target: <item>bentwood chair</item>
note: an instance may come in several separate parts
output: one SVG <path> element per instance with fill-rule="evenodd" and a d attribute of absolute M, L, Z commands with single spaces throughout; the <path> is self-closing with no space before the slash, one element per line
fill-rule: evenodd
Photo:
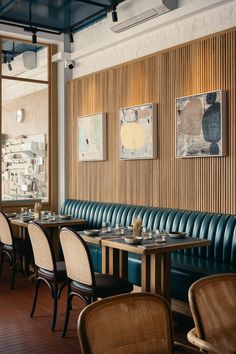
<path fill-rule="evenodd" d="M 66 284 L 66 277 L 65 262 L 56 262 L 54 252 L 51 244 L 50 243 L 46 232 L 41 226 L 34 222 L 30 222 L 28 226 L 28 231 L 33 250 L 34 260 L 36 268 L 35 287 L 34 298 L 30 317 L 33 317 L 35 310 L 38 296 L 38 292 L 39 288 L 42 283 L 46 283 L 51 291 L 51 295 L 53 299 L 53 318 L 51 328 L 52 332 L 55 329 L 57 313 L 58 300 L 60 297 L 62 291 Z"/>
<path fill-rule="evenodd" d="M 236 303 L 235 299 L 236 289 L 236 274 L 230 273 L 222 274 L 205 277 L 193 283 L 189 290 L 189 302 L 195 326 L 188 334 L 188 340 L 193 344 L 202 350 L 201 351 L 218 354 L 229 354 L 236 353 Z"/>
<path fill-rule="evenodd" d="M 133 286 L 127 280 L 108 275 L 98 273 L 94 273 L 91 257 L 87 246 L 83 238 L 74 231 L 67 228 L 63 228 L 60 232 L 60 240 L 65 261 L 68 281 L 68 289 L 66 313 L 63 332 L 62 335 L 64 337 L 66 333 L 73 297 L 75 295 L 82 299 L 86 305 L 100 298 L 108 297 L 114 295 L 131 292 L 133 290 Z"/>
<path fill-rule="evenodd" d="M 115 296 L 98 301 L 86 307 L 80 314 L 77 327 L 81 347 L 84 354 L 96 354 L 100 353 L 119 354 L 159 354 L 186 353 L 197 353 L 197 351 L 179 343 L 174 343 L 173 336 L 172 320 L 170 306 L 164 298 L 155 294 L 147 293 L 134 293 Z"/>
<path fill-rule="evenodd" d="M 25 259 L 25 265 L 28 270 L 28 263 L 30 256 L 30 248 L 26 241 L 22 239 L 13 236 L 13 235 L 10 223 L 6 215 L 0 210 L 0 274 L 1 276 L 3 265 L 5 255 L 8 257 L 12 271 L 11 283 L 10 284 L 11 289 L 15 288 L 14 287 L 15 277 L 18 263 L 21 267 L 22 272 L 24 272 L 23 267 L 23 256 Z"/>

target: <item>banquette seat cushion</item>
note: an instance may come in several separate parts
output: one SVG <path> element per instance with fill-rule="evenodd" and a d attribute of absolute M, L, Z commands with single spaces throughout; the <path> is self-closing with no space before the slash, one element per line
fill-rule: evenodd
<path fill-rule="evenodd" d="M 64 203 L 61 209 L 61 214 L 70 214 L 74 217 L 85 219 L 87 220 L 87 228 L 101 228 L 103 220 L 110 220 L 112 226 L 114 227 L 116 223 L 122 224 L 126 226 L 131 225 L 134 218 L 139 216 L 142 220 L 143 226 L 149 227 L 154 230 L 157 229 L 169 231 L 178 231 L 185 232 L 191 237 L 205 238 L 212 241 L 210 246 L 206 247 L 184 250 L 179 251 L 172 253 L 172 261 L 171 284 L 172 297 L 182 300 L 187 301 L 187 295 L 189 286 L 196 280 L 204 276 L 217 273 L 235 272 L 236 268 L 236 215 L 231 215 L 174 209 L 112 203 L 99 202 L 67 199 Z M 129 279 L 133 284 L 140 285 L 141 265 L 140 256 L 133 254 L 129 254 Z M 95 271 L 101 272 L 101 247 L 91 244 L 89 247 L 91 253 Z"/>

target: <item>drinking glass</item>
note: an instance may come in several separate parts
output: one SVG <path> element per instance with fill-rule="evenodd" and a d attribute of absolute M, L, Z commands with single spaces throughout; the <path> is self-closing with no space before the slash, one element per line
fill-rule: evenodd
<path fill-rule="evenodd" d="M 54 212 L 50 212 L 49 215 L 51 221 L 55 221 L 56 219 L 56 213 Z"/>
<path fill-rule="evenodd" d="M 28 214 L 28 208 L 24 207 L 22 207 L 21 210 L 21 216 L 27 216 Z"/>

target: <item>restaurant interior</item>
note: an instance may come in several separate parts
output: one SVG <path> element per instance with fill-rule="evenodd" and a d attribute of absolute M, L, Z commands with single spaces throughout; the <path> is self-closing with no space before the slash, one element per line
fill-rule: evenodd
<path fill-rule="evenodd" d="M 21 353 L 144 354 L 199 353 L 232 354 L 236 352 L 236 303 L 234 299 L 236 288 L 236 146 L 236 0 L 54 0 L 1 0 L 0 5 L 0 52 L 2 65 L 0 71 L 1 172 L 0 193 L 0 354 Z"/>

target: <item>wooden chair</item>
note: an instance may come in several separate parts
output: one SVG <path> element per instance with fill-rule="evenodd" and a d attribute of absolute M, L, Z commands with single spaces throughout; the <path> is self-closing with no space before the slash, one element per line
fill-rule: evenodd
<path fill-rule="evenodd" d="M 197 351 L 179 343 L 174 343 L 173 336 L 172 320 L 170 306 L 164 298 L 155 294 L 147 293 L 134 293 L 110 297 L 96 302 L 83 309 L 79 316 L 77 330 L 83 354 L 96 354 L 100 353 L 119 354 L 146 354 L 197 353 Z"/>
<path fill-rule="evenodd" d="M 188 340 L 201 349 L 201 351 L 218 354 L 231 354 L 236 352 L 236 303 L 235 299 L 236 289 L 236 274 L 228 273 L 230 274 L 223 274 L 215 275 L 203 278 L 195 282 L 189 289 L 189 301 L 190 307 L 195 324 L 195 328 L 188 333 Z"/>
<path fill-rule="evenodd" d="M 33 317 L 35 311 L 38 295 L 38 291 L 40 286 L 43 282 L 47 284 L 50 289 L 52 297 L 54 302 L 53 309 L 53 318 L 51 328 L 52 332 L 55 329 L 57 313 L 58 300 L 62 291 L 66 284 L 66 271 L 64 262 L 56 262 L 53 249 L 48 239 L 46 231 L 39 225 L 34 222 L 30 222 L 28 226 L 28 231 L 33 250 L 35 264 L 36 268 L 35 287 L 34 298 L 30 317 Z M 59 286 L 60 282 L 62 284 Z"/>
<path fill-rule="evenodd" d="M 66 333 L 73 297 L 75 295 L 82 299 L 86 305 L 99 298 L 103 298 L 114 295 L 131 292 L 133 290 L 133 286 L 126 280 L 109 275 L 94 273 L 91 257 L 85 241 L 74 231 L 64 227 L 60 232 L 60 240 L 65 260 L 68 282 L 68 291 L 66 313 L 64 327 L 62 335 L 64 337 Z"/>
<path fill-rule="evenodd" d="M 27 270 L 28 268 L 28 263 L 31 251 L 29 245 L 25 240 L 13 236 L 13 235 L 10 223 L 6 215 L 0 210 L 0 274 L 1 276 L 3 266 L 4 258 L 5 254 L 9 259 L 10 265 L 12 268 L 12 274 L 10 286 L 12 290 L 14 287 L 15 278 L 17 266 L 20 262 L 22 272 L 24 272 L 23 267 L 23 257 L 25 257 L 26 265 Z"/>

